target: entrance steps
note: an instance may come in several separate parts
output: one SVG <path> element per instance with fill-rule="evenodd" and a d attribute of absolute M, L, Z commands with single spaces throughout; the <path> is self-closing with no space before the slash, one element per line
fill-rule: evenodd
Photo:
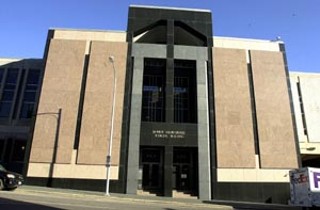
<path fill-rule="evenodd" d="M 158 196 L 163 195 L 159 192 L 161 191 L 150 190 L 146 191 L 148 190 L 137 190 L 137 194 L 139 195 L 150 196 Z"/>
<path fill-rule="evenodd" d="M 192 193 L 193 192 L 181 191 L 173 190 L 172 193 L 172 197 L 175 198 L 184 198 L 193 199 L 197 199 L 197 196 Z M 153 190 L 138 190 L 137 193 L 138 195 L 149 196 L 160 196 L 164 195 L 159 191 Z"/>
<path fill-rule="evenodd" d="M 197 199 L 197 196 L 195 195 L 191 192 L 183 191 L 179 191 L 173 190 L 173 194 L 172 197 L 175 198 L 184 198 L 193 199 Z"/>

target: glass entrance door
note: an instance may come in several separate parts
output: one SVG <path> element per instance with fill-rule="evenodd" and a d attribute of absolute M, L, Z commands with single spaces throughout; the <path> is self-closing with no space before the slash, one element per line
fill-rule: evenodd
<path fill-rule="evenodd" d="M 197 158 L 196 154 L 197 154 L 194 148 L 174 148 L 173 161 L 173 170 L 172 185 L 173 189 L 179 191 L 195 193 L 197 192 L 197 185 L 198 181 L 197 174 Z"/>
<path fill-rule="evenodd" d="M 159 190 L 159 192 L 162 188 L 163 170 L 163 163 L 162 159 L 163 159 L 162 155 L 163 153 L 161 148 L 142 148 L 141 151 L 141 162 L 140 164 L 142 168 L 142 189 L 145 190 Z"/>
<path fill-rule="evenodd" d="M 173 180 L 174 184 L 173 185 L 173 189 L 175 189 L 179 191 L 190 191 L 191 189 L 192 175 L 190 169 L 190 165 L 188 164 L 174 164 L 173 169 L 173 173 L 174 175 Z"/>
<path fill-rule="evenodd" d="M 142 166 L 143 170 L 142 185 L 143 189 L 155 189 L 160 187 L 160 182 L 159 178 L 160 166 L 159 164 L 148 163 L 144 163 Z"/>

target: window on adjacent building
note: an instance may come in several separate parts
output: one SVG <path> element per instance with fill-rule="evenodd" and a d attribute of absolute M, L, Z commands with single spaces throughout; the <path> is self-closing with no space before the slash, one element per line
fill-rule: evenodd
<path fill-rule="evenodd" d="M 5 139 L 1 138 L 0 139 L 0 161 L 4 160 L 3 159 L 4 153 L 5 142 Z"/>
<path fill-rule="evenodd" d="M 9 68 L 7 74 L 5 81 L 4 89 L 3 90 L 1 99 L 0 104 L 0 117 L 2 118 L 6 118 L 10 116 L 12 106 L 17 85 L 18 75 L 19 74 L 18 69 L 14 68 Z"/>
<path fill-rule="evenodd" d="M 189 60 L 175 60 L 174 63 L 174 122 L 179 123 L 197 123 L 197 110 L 196 75 L 196 62 Z"/>
<path fill-rule="evenodd" d="M 157 122 L 165 122 L 165 93 L 164 93 L 166 77 L 165 78 L 166 66 L 166 59 L 145 59 L 144 63 L 143 86 L 142 114 L 142 121 Z"/>
<path fill-rule="evenodd" d="M 0 117 L 4 118 L 9 117 L 11 109 L 12 103 L 13 102 L 0 102 Z"/>
<path fill-rule="evenodd" d="M 26 148 L 26 142 L 28 141 L 24 140 L 21 140 L 23 139 L 19 140 L 18 139 L 14 141 L 12 154 L 11 161 L 20 162 L 24 161 L 24 157 Z"/>
<path fill-rule="evenodd" d="M 37 92 L 39 87 L 40 75 L 40 70 L 38 69 L 30 69 L 28 73 L 26 85 L 25 90 L 23 94 L 23 98 L 22 105 L 20 113 L 20 118 L 30 118 L 32 117 L 36 101 Z"/>
<path fill-rule="evenodd" d="M 306 135 L 308 135 L 307 128 L 306 119 L 304 109 L 304 107 L 302 95 L 300 83 L 300 82 L 301 81 L 297 82 L 297 87 L 299 99 L 300 108 L 302 120 L 303 128 L 305 136 Z"/>
<path fill-rule="evenodd" d="M 4 74 L 4 69 L 2 68 L 0 68 L 0 88 L 2 83 L 2 82 Z"/>

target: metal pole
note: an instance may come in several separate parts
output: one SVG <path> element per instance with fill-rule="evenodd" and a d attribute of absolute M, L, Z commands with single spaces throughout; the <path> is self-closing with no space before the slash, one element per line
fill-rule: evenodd
<path fill-rule="evenodd" d="M 110 180 L 111 166 L 112 145 L 113 141 L 114 120 L 115 108 L 116 84 L 116 73 L 114 63 L 114 57 L 110 55 L 109 60 L 112 64 L 113 70 L 113 77 L 114 75 L 113 82 L 113 98 L 112 111 L 111 126 L 110 135 L 110 139 L 108 153 L 106 163 L 106 169 L 107 167 L 106 175 L 107 173 L 106 182 L 106 193 L 104 193 L 108 196 L 110 196 L 109 191 Z"/>

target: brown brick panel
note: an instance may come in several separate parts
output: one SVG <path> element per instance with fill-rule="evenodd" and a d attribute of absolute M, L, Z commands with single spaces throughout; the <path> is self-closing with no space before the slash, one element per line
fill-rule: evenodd
<path fill-rule="evenodd" d="M 261 166 L 263 168 L 293 168 L 297 167 L 297 158 L 291 112 L 284 61 L 282 52 L 251 51 L 251 57 L 253 76 L 255 94 L 258 130 L 260 152 Z"/>
<path fill-rule="evenodd" d="M 49 49 L 42 89 L 40 98 L 31 151 L 30 162 L 52 162 L 53 158 L 53 148 L 55 144 L 56 135 L 60 136 L 57 145 L 56 158 L 55 163 L 70 163 L 73 145 L 75 137 L 75 132 L 78 109 L 81 81 L 82 76 L 86 43 L 85 41 L 57 40 L 51 40 Z M 57 134 L 57 121 L 59 108 L 63 109 L 60 121 L 60 128 Z"/>
<path fill-rule="evenodd" d="M 93 41 L 91 48 L 88 72 L 84 103 L 80 136 L 77 164 L 105 164 L 110 140 L 111 116 L 113 97 L 112 93 L 113 87 L 113 70 L 112 65 L 109 61 L 109 56 L 113 55 L 115 59 L 115 66 L 117 79 L 116 102 L 115 110 L 114 133 L 112 151 L 112 165 L 118 165 L 119 163 L 121 132 L 123 105 L 125 81 L 127 54 L 127 43 L 117 42 L 105 42 Z"/>
<path fill-rule="evenodd" d="M 213 68 L 215 110 L 216 120 L 217 159 L 219 168 L 255 168 L 255 156 L 253 131 L 250 91 L 249 85 L 245 50 L 214 48 L 213 54 L 214 68 Z"/>

